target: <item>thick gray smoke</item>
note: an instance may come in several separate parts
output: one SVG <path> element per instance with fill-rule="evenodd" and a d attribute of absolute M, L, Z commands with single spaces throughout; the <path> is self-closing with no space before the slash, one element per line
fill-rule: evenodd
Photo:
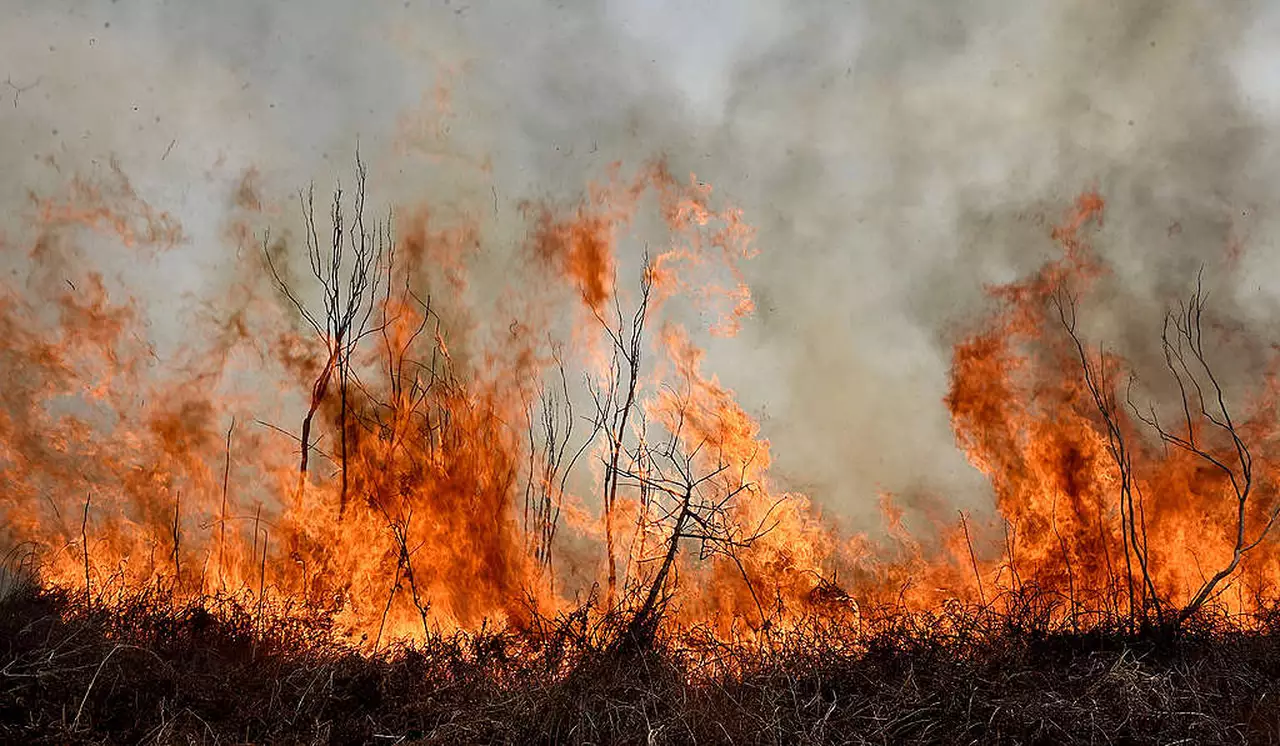
<path fill-rule="evenodd" d="M 352 146 L 358 137 L 383 199 L 424 200 L 490 216 L 497 236 L 516 236 L 521 198 L 571 198 L 615 159 L 634 165 L 666 153 L 675 173 L 697 172 L 758 226 L 761 255 L 747 268 L 760 310 L 738 338 L 713 345 L 707 364 L 762 418 L 785 486 L 804 489 L 831 512 L 865 525 L 875 518 L 877 491 L 932 496 L 969 508 L 987 499 L 982 480 L 955 449 L 944 403 L 951 346 L 984 312 L 983 284 L 1012 280 L 1054 255 L 1047 228 L 1083 189 L 1098 188 L 1110 203 L 1097 246 L 1116 270 L 1095 300 L 1094 334 L 1140 356 L 1151 354 L 1161 310 L 1185 291 L 1202 265 L 1218 305 L 1259 328 L 1274 314 L 1280 287 L 1269 268 L 1278 185 L 1270 169 L 1280 120 L 1280 84 L 1272 45 L 1280 15 L 1265 3 L 1141 2 L 754 2 L 336 2 L 91 2 L 8 0 L 0 40 L 0 198 L 9 212 L 26 209 L 26 195 L 116 160 L 145 198 L 180 217 L 191 240 L 151 270 L 173 297 L 196 292 L 229 261 L 219 233 L 233 187 L 248 166 L 259 169 L 263 193 L 281 196 L 315 178 L 322 186 L 349 173 Z M 493 249 L 479 260 L 498 272 L 506 255 Z"/>

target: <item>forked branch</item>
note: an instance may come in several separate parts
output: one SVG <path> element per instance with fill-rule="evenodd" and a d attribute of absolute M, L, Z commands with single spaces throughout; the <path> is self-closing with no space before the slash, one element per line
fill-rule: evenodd
<path fill-rule="evenodd" d="M 1193 617 L 1214 594 L 1218 586 L 1236 571 L 1244 557 L 1267 538 L 1275 524 L 1280 503 L 1270 509 L 1263 524 L 1250 535 L 1248 524 L 1250 501 L 1257 501 L 1253 456 L 1227 403 L 1223 387 L 1208 360 L 1204 345 L 1203 322 L 1205 295 L 1199 281 L 1189 299 L 1166 316 L 1162 334 L 1162 345 L 1166 366 L 1179 390 L 1182 416 L 1180 427 L 1171 428 L 1162 423 L 1154 407 L 1149 405 L 1146 413 L 1134 407 L 1137 416 L 1156 431 L 1164 442 L 1194 455 L 1221 473 L 1231 488 L 1234 505 L 1234 524 L 1231 560 L 1205 580 L 1178 614 L 1179 623 Z M 1205 430 L 1216 434 L 1230 445 L 1218 448 L 1209 443 Z"/>

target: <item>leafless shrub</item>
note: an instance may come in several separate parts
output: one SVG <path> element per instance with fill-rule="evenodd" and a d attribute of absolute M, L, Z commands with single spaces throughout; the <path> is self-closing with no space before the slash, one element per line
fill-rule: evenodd
<path fill-rule="evenodd" d="M 1203 583 L 1178 613 L 1178 621 L 1183 622 L 1198 613 L 1212 597 L 1219 584 L 1236 571 L 1245 555 L 1257 547 L 1268 537 L 1280 511 L 1280 501 L 1269 510 L 1262 525 L 1254 528 L 1251 536 L 1247 525 L 1250 500 L 1258 501 L 1252 453 L 1226 401 L 1222 386 L 1206 356 L 1202 326 L 1205 296 L 1200 281 L 1187 301 L 1166 316 L 1162 336 L 1162 345 L 1167 369 L 1177 385 L 1181 397 L 1182 426 L 1175 430 L 1162 424 L 1153 406 L 1145 414 L 1135 406 L 1136 415 L 1156 431 L 1164 442 L 1193 454 L 1223 474 L 1230 485 L 1234 498 L 1232 528 L 1232 559 Z M 1224 437 L 1230 444 L 1225 453 L 1212 447 L 1200 433 L 1207 428 Z"/>
<path fill-rule="evenodd" d="M 278 269 L 272 255 L 269 232 L 263 239 L 263 253 L 269 270 L 277 286 L 324 346 L 325 360 L 311 390 L 309 405 L 302 421 L 300 438 L 299 490 L 303 489 L 308 472 L 313 422 L 336 375 L 340 408 L 338 423 L 338 461 L 341 468 L 340 514 L 345 512 L 348 495 L 347 457 L 348 453 L 349 388 L 353 373 L 353 356 L 364 338 L 378 330 L 369 324 L 377 309 L 384 308 L 390 289 L 394 241 L 390 219 L 366 225 L 365 210 L 367 168 L 357 153 L 356 183 L 351 207 L 345 206 L 342 187 L 335 191 L 330 210 L 330 237 L 322 244 L 317 227 L 313 185 L 300 199 L 305 227 L 305 241 L 310 270 L 322 293 L 322 310 L 314 313 Z"/>

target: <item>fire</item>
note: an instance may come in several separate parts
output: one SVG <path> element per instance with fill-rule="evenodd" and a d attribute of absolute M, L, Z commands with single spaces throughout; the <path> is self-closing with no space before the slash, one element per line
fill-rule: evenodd
<path fill-rule="evenodd" d="M 0 370 L 11 384 L 0 391 L 0 501 L 7 543 L 38 555 L 43 579 L 102 603 L 145 588 L 162 589 L 176 599 L 241 593 L 268 613 L 325 612 L 337 632 L 370 644 L 493 623 L 521 627 L 533 616 L 568 610 L 595 586 L 606 588 L 604 608 L 651 604 L 672 588 L 670 623 L 765 634 L 812 615 L 855 616 L 863 604 L 922 611 L 950 598 L 997 605 L 1030 588 L 1058 600 L 1059 614 L 1176 612 L 1199 594 L 1233 612 L 1257 611 L 1280 566 L 1248 545 L 1266 534 L 1274 514 L 1275 379 L 1268 376 L 1246 410 L 1208 401 L 1204 414 L 1154 430 L 1119 398 L 1131 366 L 1076 334 L 1075 312 L 1106 268 L 1089 243 L 1105 209 L 1101 195 L 1087 192 L 1051 236 L 1063 252 L 1032 276 L 991 290 L 995 311 L 955 349 L 948 405 L 959 446 L 990 481 L 1000 519 L 992 525 L 935 511 L 936 543 L 908 534 L 892 496 L 882 496 L 892 552 L 866 537 L 841 537 L 808 496 L 788 492 L 770 479 L 771 445 L 734 393 L 705 367 L 699 337 L 733 334 L 754 309 L 742 266 L 754 256 L 753 232 L 739 209 L 716 204 L 710 187 L 654 161 L 626 179 L 618 165 L 576 205 L 525 203 L 528 237 L 519 254 L 537 279 L 512 281 L 500 297 L 498 321 L 469 304 L 468 258 L 486 239 L 474 222 L 453 223 L 426 205 L 409 206 L 396 226 L 363 220 L 364 187 L 334 203 L 335 239 L 309 221 L 306 237 L 271 235 L 238 266 L 224 312 L 205 310 L 177 353 L 162 360 L 147 335 L 145 301 L 95 262 L 87 246 L 112 237 L 135 256 L 157 256 L 185 240 L 178 221 L 146 204 L 119 173 L 101 185 L 75 180 L 63 196 L 35 199 L 24 276 L 0 288 Z M 239 210 L 225 234 L 244 244 L 253 218 L 275 219 L 248 176 L 232 198 Z M 1233 571 L 1204 593 L 1206 578 L 1227 566 Z"/>
<path fill-rule="evenodd" d="M 1140 613 L 1139 605 L 1162 607 L 1166 613 L 1186 606 L 1218 570 L 1238 559 L 1244 567 L 1230 594 L 1213 587 L 1212 599 L 1229 613 L 1257 611 L 1270 586 L 1264 553 L 1236 555 L 1232 534 L 1238 507 L 1244 536 L 1264 536 L 1275 509 L 1273 476 L 1257 466 L 1270 461 L 1274 381 L 1268 376 L 1246 409 L 1235 410 L 1217 395 L 1211 360 L 1191 357 L 1209 330 L 1200 328 L 1202 297 L 1198 292 L 1166 326 L 1168 363 L 1186 399 L 1182 422 L 1161 424 L 1154 410 L 1122 399 L 1131 367 L 1114 353 L 1100 352 L 1075 336 L 1076 301 L 1106 269 L 1085 238 L 1086 227 L 1101 222 L 1104 202 L 1096 193 L 1082 195 L 1073 213 L 1052 233 L 1064 254 L 1028 279 L 992 290 L 999 307 L 983 331 L 956 346 L 949 403 L 958 442 L 975 466 L 989 476 L 1009 536 L 997 569 L 985 568 L 988 586 L 1012 588 L 1028 584 L 1061 598 L 1071 613 L 1087 610 Z M 1231 483 L 1241 490 L 1249 480 L 1253 498 L 1239 504 Z"/>

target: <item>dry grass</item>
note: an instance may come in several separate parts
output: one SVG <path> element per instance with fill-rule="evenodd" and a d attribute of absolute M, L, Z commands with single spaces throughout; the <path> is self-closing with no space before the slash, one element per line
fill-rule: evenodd
<path fill-rule="evenodd" d="M 859 640 L 838 624 L 775 634 L 769 644 L 725 646 L 694 630 L 660 639 L 653 650 L 623 652 L 607 644 L 610 627 L 586 627 L 586 615 L 540 621 L 528 630 L 445 637 L 369 656 L 328 640 L 322 618 L 259 625 L 252 606 L 215 598 L 176 610 L 158 594 L 140 594 L 108 610 L 59 591 L 31 587 L 17 589 L 0 601 L 0 741 L 8 743 L 386 743 L 777 743 L 1267 743 L 1280 740 L 1280 627 L 1264 621 L 1258 632 L 1207 625 L 1177 634 L 1128 634 L 1102 622 L 1078 634 L 1037 620 L 957 606 L 927 617 L 884 616 Z"/>

